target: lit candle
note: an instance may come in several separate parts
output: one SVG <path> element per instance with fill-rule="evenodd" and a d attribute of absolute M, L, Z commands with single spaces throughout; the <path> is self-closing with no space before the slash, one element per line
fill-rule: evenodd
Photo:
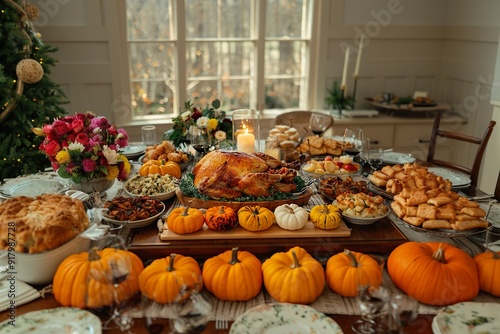
<path fill-rule="evenodd" d="M 344 63 L 342 78 L 341 83 L 341 89 L 345 89 L 346 87 L 347 70 L 349 61 L 349 48 L 346 48 Z"/>
<path fill-rule="evenodd" d="M 363 46 L 364 35 L 361 35 L 360 43 L 359 45 L 357 57 L 356 64 L 355 63 L 354 77 L 357 78 L 359 74 L 359 70 Z"/>
<path fill-rule="evenodd" d="M 250 153 L 255 152 L 255 138 L 254 134 L 250 133 L 248 133 L 248 129 L 249 128 L 245 129 L 245 133 L 238 135 L 237 140 L 237 150 L 241 152 Z"/>

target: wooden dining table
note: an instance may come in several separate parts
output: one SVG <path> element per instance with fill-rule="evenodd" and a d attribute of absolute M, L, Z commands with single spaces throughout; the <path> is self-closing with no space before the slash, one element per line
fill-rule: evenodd
<path fill-rule="evenodd" d="M 201 263 L 208 258 L 221 253 L 235 247 L 249 251 L 263 260 L 276 252 L 286 251 L 293 246 L 299 246 L 304 248 L 324 264 L 327 258 L 346 249 L 367 253 L 375 253 L 387 255 L 399 245 L 408 241 L 407 233 L 403 233 L 400 225 L 396 224 L 393 218 L 389 216 L 374 224 L 365 226 L 349 224 L 350 235 L 345 237 L 329 237 L 327 232 L 323 238 L 302 238 L 299 231 L 296 236 L 283 238 L 266 238 L 265 233 L 256 237 L 187 239 L 160 240 L 158 227 L 154 224 L 140 228 L 123 228 L 116 231 L 117 235 L 125 239 L 129 250 L 135 253 L 146 263 L 154 259 L 166 256 L 173 252 L 194 257 Z M 50 293 L 27 304 L 15 307 L 15 316 L 19 316 L 28 312 L 61 307 Z M 404 329 L 408 333 L 433 333 L 432 328 L 433 314 L 420 314 L 416 320 Z M 354 333 L 351 327 L 354 322 L 360 319 L 360 315 L 344 314 L 336 314 L 325 313 L 339 325 L 344 333 Z M 146 327 L 146 322 L 144 318 L 135 318 L 134 323 L 128 333 L 150 333 Z M 202 333 L 230 333 L 231 319 L 228 329 L 216 329 L 214 320 L 210 320 Z M 179 205 L 175 198 L 163 202 L 167 205 L 167 210 Z M 0 313 L 0 322 L 6 320 L 10 314 L 7 310 Z M 112 198 L 114 191 L 119 191 L 121 186 L 118 182 L 108 195 Z M 117 328 L 102 331 L 106 333 L 124 333 Z M 167 320 L 162 333 L 170 333 L 170 326 Z M 478 189 L 469 189 L 477 193 L 483 193 Z M 320 195 L 314 194 L 316 201 Z M 96 314 L 102 317 L 107 315 Z M 34 287 L 40 289 L 44 287 Z"/>

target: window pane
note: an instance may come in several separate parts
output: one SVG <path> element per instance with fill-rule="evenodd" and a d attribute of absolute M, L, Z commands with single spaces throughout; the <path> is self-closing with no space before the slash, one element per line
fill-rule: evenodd
<path fill-rule="evenodd" d="M 306 5 L 308 0 L 267 0 L 266 9 L 266 37 L 273 37 L 277 38 L 281 37 L 304 38 L 308 37 L 306 28 L 308 23 Z"/>
<path fill-rule="evenodd" d="M 221 95 L 218 89 L 218 82 L 214 80 L 208 80 L 204 81 L 200 80 L 188 80 L 187 85 L 186 94 L 187 92 L 188 99 L 197 99 L 198 103 L 202 106 L 207 104 L 216 99 L 221 99 Z"/>
<path fill-rule="evenodd" d="M 140 1 L 134 0 L 127 0 L 128 40 L 147 39 L 153 40 L 158 39 L 172 39 L 173 33 L 171 29 L 172 21 L 168 14 L 173 10 L 170 8 L 171 1 L 157 0 Z"/>
<path fill-rule="evenodd" d="M 226 80 L 222 82 L 223 88 L 223 93 L 222 95 L 224 100 L 223 103 L 227 110 L 233 110 L 245 108 L 250 108 L 250 90 L 251 92 L 250 84 L 250 80 Z"/>
<path fill-rule="evenodd" d="M 132 83 L 132 107 L 134 116 L 139 116 L 161 114 L 172 114 L 173 108 L 173 97 L 174 95 L 172 89 L 173 85 L 171 82 L 153 81 L 144 81 L 142 82 L 136 82 Z"/>
<path fill-rule="evenodd" d="M 302 65 L 303 62 L 302 57 L 306 46 L 305 42 L 266 42 L 265 63 L 265 71 L 266 75 L 302 75 L 303 70 Z"/>
<path fill-rule="evenodd" d="M 301 84 L 300 80 L 292 79 L 279 79 L 273 80 L 268 78 L 265 82 L 266 108 L 273 109 L 288 108 L 292 108 L 299 107 L 300 103 L 300 96 Z"/>
<path fill-rule="evenodd" d="M 249 42 L 191 42 L 186 44 L 186 53 L 187 73 L 188 77 L 218 76 L 241 75 L 247 76 L 251 74 L 252 69 L 253 49 L 253 43 Z"/>
<path fill-rule="evenodd" d="M 252 0 L 220 0 L 221 7 L 218 7 L 218 0 L 185 0 L 186 24 L 186 38 L 228 38 L 233 37 L 246 38 L 250 37 L 250 12 Z"/>
<path fill-rule="evenodd" d="M 174 64 L 175 46 L 171 43 L 132 43 L 130 46 L 130 58 L 131 62 L 130 67 L 130 74 L 131 80 L 156 79 L 161 79 L 165 77 L 171 78 L 175 78 Z"/>

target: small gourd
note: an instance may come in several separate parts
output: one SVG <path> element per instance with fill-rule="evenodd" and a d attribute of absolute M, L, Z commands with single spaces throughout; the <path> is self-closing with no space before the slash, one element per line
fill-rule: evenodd
<path fill-rule="evenodd" d="M 164 258 L 156 259 L 148 266 L 143 270 L 139 276 L 139 285 L 141 293 L 146 297 L 160 304 L 165 304 L 186 299 L 190 292 L 201 290 L 203 286 L 201 275 L 201 270 L 197 261 L 193 258 L 174 253 Z M 185 294 L 180 295 L 184 290 Z"/>
<path fill-rule="evenodd" d="M 207 209 L 205 216 L 205 221 L 207 225 L 211 230 L 220 231 L 224 231 L 229 230 L 234 227 L 237 223 L 237 214 L 235 210 L 230 207 L 221 205 L 223 206 L 215 206 Z"/>
<path fill-rule="evenodd" d="M 275 220 L 273 212 L 267 208 L 261 206 L 255 205 L 257 206 L 244 206 L 238 210 L 238 217 L 239 225 L 244 228 L 250 231 L 261 231 L 266 230 L 271 227 Z"/>
<path fill-rule="evenodd" d="M 215 295 L 219 300 L 238 301 L 246 301 L 256 296 L 260 293 L 262 286 L 262 272 L 261 261 L 254 255 L 247 251 L 241 251 L 236 247 L 232 249 L 206 260 L 203 266 L 202 275 L 206 289 Z"/>
<path fill-rule="evenodd" d="M 146 176 L 151 174 L 170 175 L 179 179 L 181 176 L 181 169 L 179 165 L 175 162 L 171 161 L 167 161 L 162 159 L 163 160 L 150 160 L 145 163 L 140 167 L 139 171 L 139 175 Z"/>
<path fill-rule="evenodd" d="M 477 266 L 480 289 L 485 292 L 497 297 L 500 297 L 500 253 L 487 249 L 485 252 L 475 255 L 474 260 Z"/>
<path fill-rule="evenodd" d="M 275 219 L 278 225 L 282 228 L 288 230 L 295 230 L 302 229 L 308 221 L 309 217 L 309 212 L 302 207 L 292 203 L 293 204 L 285 204 L 277 207 L 274 212 Z"/>
<path fill-rule="evenodd" d="M 310 212 L 310 216 L 311 220 L 316 227 L 324 230 L 333 229 L 339 227 L 342 220 L 341 210 L 336 206 L 332 204 L 323 204 L 321 205 L 317 205 L 312 208 Z"/>
<path fill-rule="evenodd" d="M 273 298 L 279 302 L 288 303 L 307 304 L 311 303 L 319 297 L 324 290 L 325 282 L 325 274 L 323 268 L 320 263 L 309 254 L 302 247 L 295 247 L 286 252 L 280 252 L 273 255 L 263 263 L 262 268 L 265 288 Z"/>
<path fill-rule="evenodd" d="M 375 260 L 372 256 L 357 252 L 351 251 L 346 249 L 344 252 L 333 255 L 328 259 L 325 272 L 326 276 L 326 281 L 328 285 L 332 290 L 345 297 L 353 297 L 357 296 L 359 285 L 364 285 L 379 286 L 382 282 L 382 269 L 380 263 Z"/>
<path fill-rule="evenodd" d="M 187 206 L 173 209 L 167 219 L 167 226 L 169 230 L 174 232 L 178 234 L 187 234 L 196 232 L 202 229 L 205 219 L 203 213 L 198 209 L 189 207 L 192 203 L 190 200 Z"/>

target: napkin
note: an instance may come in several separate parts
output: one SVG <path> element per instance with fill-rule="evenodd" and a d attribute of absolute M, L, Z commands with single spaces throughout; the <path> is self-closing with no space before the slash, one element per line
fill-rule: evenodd
<path fill-rule="evenodd" d="M 0 312 L 8 309 L 12 305 L 16 307 L 27 303 L 40 297 L 41 296 L 40 292 L 28 284 L 17 279 L 8 279 L 13 276 L 8 275 L 0 281 Z"/>

